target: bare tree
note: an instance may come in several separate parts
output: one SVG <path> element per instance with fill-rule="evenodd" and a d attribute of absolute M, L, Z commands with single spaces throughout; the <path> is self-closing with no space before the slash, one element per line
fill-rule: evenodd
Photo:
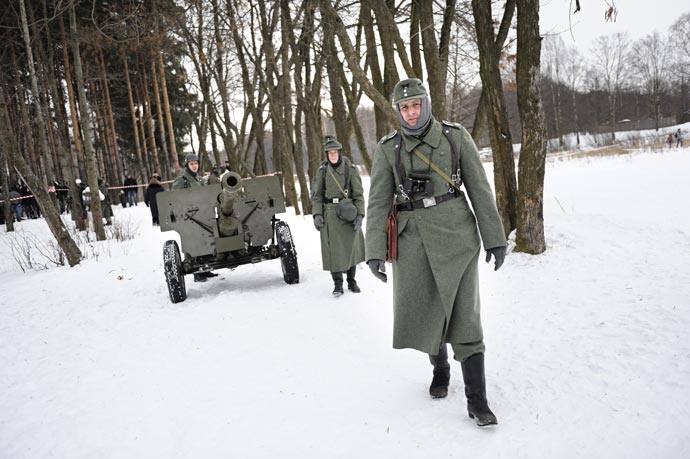
<path fill-rule="evenodd" d="M 580 144 L 580 130 L 581 130 L 578 112 L 577 98 L 579 85 L 583 75 L 583 58 L 577 49 L 573 47 L 566 47 L 563 51 L 563 73 L 565 83 L 571 94 L 572 110 L 576 135 L 576 140 L 578 147 Z"/>
<path fill-rule="evenodd" d="M 559 35 L 545 37 L 543 43 L 544 45 L 542 53 L 542 72 L 548 78 L 554 110 L 554 133 L 559 142 L 559 146 L 563 148 L 563 132 L 561 104 L 561 84 L 563 84 L 563 60 L 565 52 L 565 44 L 563 40 Z"/>
<path fill-rule="evenodd" d="M 490 2 L 482 0 L 472 0 L 472 6 L 476 29 L 480 60 L 480 75 L 485 93 L 489 119 L 490 137 L 494 163 L 494 179 L 497 207 L 502 220 L 506 237 L 516 228 L 517 212 L 517 183 L 515 175 L 515 163 L 512 144 L 512 136 L 510 130 L 499 67 L 499 56 L 493 32 L 493 25 Z"/>
<path fill-rule="evenodd" d="M 655 122 L 655 129 L 659 130 L 659 121 L 661 117 L 661 109 L 662 97 L 667 93 L 669 88 L 668 84 L 670 77 L 670 61 L 671 55 L 670 50 L 657 31 L 654 31 L 636 42 L 632 48 L 631 57 L 631 66 L 635 71 L 635 78 L 649 98 L 650 110 Z"/>
<path fill-rule="evenodd" d="M 617 33 L 610 36 L 603 36 L 596 39 L 591 52 L 593 55 L 593 68 L 601 80 L 602 83 L 607 92 L 609 105 L 609 118 L 611 137 L 615 141 L 615 127 L 617 119 L 617 99 L 620 92 L 628 81 L 630 76 L 628 54 L 630 45 L 630 41 L 626 33 Z"/>

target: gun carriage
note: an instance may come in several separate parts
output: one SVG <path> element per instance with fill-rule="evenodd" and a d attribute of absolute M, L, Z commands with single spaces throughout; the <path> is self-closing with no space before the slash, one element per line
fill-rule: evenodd
<path fill-rule="evenodd" d="M 175 304 L 187 298 L 184 275 L 208 272 L 223 268 L 233 269 L 241 265 L 280 258 L 284 281 L 289 284 L 299 283 L 299 271 L 296 251 L 288 224 L 275 216 L 286 211 L 279 175 L 269 175 L 243 179 L 236 172 L 227 171 L 220 178 L 220 183 L 199 187 L 167 191 L 157 195 L 161 231 L 176 231 L 180 237 L 180 247 L 175 240 L 165 241 L 163 253 L 165 276 L 171 300 Z"/>

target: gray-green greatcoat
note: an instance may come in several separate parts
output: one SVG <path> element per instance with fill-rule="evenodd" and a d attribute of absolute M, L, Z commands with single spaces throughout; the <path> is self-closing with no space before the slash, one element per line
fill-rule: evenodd
<path fill-rule="evenodd" d="M 481 321 L 477 263 L 480 252 L 480 232 L 485 249 L 506 245 L 503 229 L 492 192 L 474 142 L 468 132 L 461 126 L 442 123 L 432 118 L 432 124 L 422 141 L 413 137 L 388 135 L 378 143 L 373 161 L 366 227 L 366 259 L 386 259 L 387 251 L 386 224 L 394 194 L 398 203 L 406 202 L 396 191 L 401 182 L 395 171 L 394 143 L 402 138 L 401 157 L 407 175 L 410 170 L 410 159 L 413 169 L 426 171 L 428 167 L 412 151 L 416 148 L 445 172 L 449 176 L 453 175 L 450 144 L 441 129 L 449 130 L 458 151 L 463 188 L 471 200 L 473 213 L 463 192 L 456 198 L 431 207 L 399 212 L 397 261 L 393 261 L 394 313 L 393 348 L 413 348 L 435 356 L 442 343 L 469 343 L 483 340 Z M 449 184 L 432 169 L 431 173 L 436 197 L 448 192 Z"/>
<path fill-rule="evenodd" d="M 320 231 L 321 248 L 323 269 L 332 272 L 345 272 L 350 268 L 364 261 L 365 248 L 362 229 L 354 231 L 353 223 L 341 220 L 336 214 L 337 204 L 324 202 L 323 184 L 325 179 L 325 195 L 327 199 L 344 198 L 343 194 L 333 178 L 335 175 L 341 188 L 345 188 L 344 177 L 345 168 L 349 168 L 350 180 L 349 194 L 357 209 L 357 215 L 365 216 L 365 206 L 361 178 L 355 165 L 351 164 L 347 157 L 343 157 L 339 165 L 335 168 L 326 160 L 317 171 L 312 188 L 312 215 L 322 215 L 326 224 Z M 333 172 L 333 176 L 328 172 Z"/>
<path fill-rule="evenodd" d="M 182 174 L 174 179 L 172 186 L 172 189 L 178 189 L 189 188 L 193 187 L 202 186 L 202 184 L 198 177 L 194 174 L 185 166 L 183 169 Z"/>

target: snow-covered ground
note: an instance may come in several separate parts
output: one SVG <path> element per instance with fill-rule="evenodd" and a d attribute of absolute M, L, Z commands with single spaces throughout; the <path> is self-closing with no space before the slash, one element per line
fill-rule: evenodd
<path fill-rule="evenodd" d="M 460 364 L 454 361 L 449 397 L 431 401 L 427 392 L 432 370 L 425 354 L 391 350 L 391 283 L 380 284 L 362 264 L 357 274 L 363 292 L 332 299 L 330 275 L 321 270 L 318 236 L 309 217 L 284 214 L 296 241 L 302 281 L 295 286 L 283 283 L 279 260 L 241 267 L 202 284 L 187 282 L 188 300 L 174 305 L 169 301 L 162 265 L 162 245 L 169 236 L 150 226 L 147 207 L 115 208 L 115 220 L 137 235 L 132 241 L 100 243 L 97 255 L 74 268 L 62 267 L 22 273 L 10 252 L 20 239 L 51 240 L 44 220 L 19 222 L 15 234 L 0 233 L 0 458 L 439 458 L 443 457 L 510 458 L 690 458 L 690 211 L 690 150 L 638 151 L 620 156 L 548 161 L 545 182 L 545 225 L 548 250 L 538 257 L 512 252 L 498 273 L 482 262 L 480 275 L 487 354 L 487 389 L 491 406 L 500 421 L 496 428 L 480 429 L 466 415 Z"/>

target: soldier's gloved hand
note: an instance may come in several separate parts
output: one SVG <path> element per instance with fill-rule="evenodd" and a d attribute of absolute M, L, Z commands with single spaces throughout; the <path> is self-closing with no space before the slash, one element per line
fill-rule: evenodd
<path fill-rule="evenodd" d="M 378 259 L 373 259 L 366 261 L 373 275 L 384 283 L 387 282 L 387 276 L 385 273 L 385 264 L 384 260 Z"/>
<path fill-rule="evenodd" d="M 325 224 L 323 216 L 316 214 L 318 215 L 314 215 L 314 225 L 316 229 L 316 230 L 320 231 L 323 227 Z"/>
<path fill-rule="evenodd" d="M 363 217 L 362 215 L 357 215 L 354 221 L 353 222 L 353 228 L 355 232 L 361 229 Z"/>
<path fill-rule="evenodd" d="M 501 267 L 504 262 L 506 254 L 506 250 L 507 250 L 505 246 L 496 247 L 487 249 L 486 262 L 489 263 L 493 254 L 495 261 L 495 266 L 494 270 L 497 271 Z"/>

